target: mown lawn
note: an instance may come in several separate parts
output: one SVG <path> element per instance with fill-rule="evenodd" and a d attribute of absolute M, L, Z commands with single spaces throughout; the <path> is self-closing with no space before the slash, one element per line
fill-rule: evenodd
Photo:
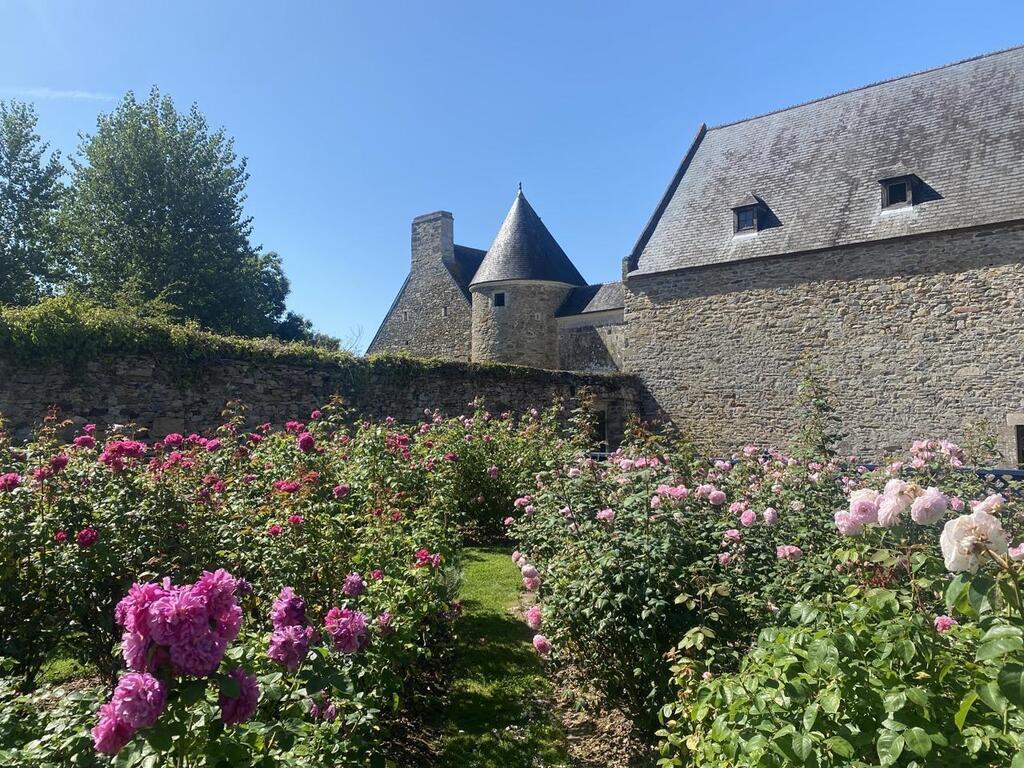
<path fill-rule="evenodd" d="M 465 612 L 457 627 L 457 643 L 443 749 L 440 765 L 454 768 L 567 766 L 564 733 L 550 709 L 550 686 L 542 671 L 539 658 L 531 645 L 532 632 L 512 611 L 519 603 L 520 574 L 506 551 L 469 549 L 465 558 L 466 567 L 460 595 Z"/>

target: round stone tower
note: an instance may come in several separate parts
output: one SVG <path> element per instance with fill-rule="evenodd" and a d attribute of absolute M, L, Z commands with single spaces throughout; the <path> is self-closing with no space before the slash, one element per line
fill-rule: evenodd
<path fill-rule="evenodd" d="M 559 367 L 557 311 L 573 287 L 587 285 L 585 281 L 525 198 L 520 188 L 500 230 L 470 284 L 472 303 L 471 357 L 474 362 L 490 361 L 553 369 Z"/>

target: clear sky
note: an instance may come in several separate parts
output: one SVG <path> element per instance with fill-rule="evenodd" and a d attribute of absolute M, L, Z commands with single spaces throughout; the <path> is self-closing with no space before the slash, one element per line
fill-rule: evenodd
<path fill-rule="evenodd" d="M 0 98 L 17 97 L 37 103 L 43 136 L 66 155 L 127 89 L 144 96 L 155 83 L 183 108 L 195 100 L 215 128 L 223 125 L 249 163 L 248 211 L 254 218 L 256 242 L 281 254 L 293 289 L 289 304 L 327 332 L 344 337 L 361 327 L 363 345 L 369 342 L 408 270 L 410 222 L 418 214 L 443 209 L 454 213 L 456 243 L 487 248 L 512 201 L 517 183 L 585 277 L 592 282 L 613 280 L 701 122 L 716 125 L 876 81 L 1024 42 L 1024 2 L 896 1 L 796 2 L 644 2 L 476 1 L 341 2 L 176 0 L 172 3 L 0 0 Z"/>

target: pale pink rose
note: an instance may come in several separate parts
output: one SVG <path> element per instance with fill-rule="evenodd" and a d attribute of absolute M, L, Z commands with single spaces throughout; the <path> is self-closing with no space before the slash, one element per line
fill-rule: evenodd
<path fill-rule="evenodd" d="M 912 502 L 910 515 L 912 520 L 919 525 L 928 525 L 936 522 L 945 514 L 947 507 L 947 499 L 936 487 L 929 487 Z"/>
<path fill-rule="evenodd" d="M 842 536 L 858 536 L 863 532 L 864 524 L 853 513 L 846 511 L 839 511 L 835 513 L 834 518 L 836 526 Z"/>
<path fill-rule="evenodd" d="M 767 507 L 762 514 L 764 522 L 769 525 L 774 525 L 778 520 L 778 512 L 772 507 Z"/>
<path fill-rule="evenodd" d="M 740 531 L 736 529 L 729 529 L 725 531 L 725 539 L 731 541 L 740 541 L 742 537 Z"/>
<path fill-rule="evenodd" d="M 615 516 L 615 512 L 609 508 L 600 510 L 596 514 L 596 518 L 602 521 L 609 522 L 613 521 Z"/>
<path fill-rule="evenodd" d="M 1007 552 L 1011 560 L 1015 560 L 1015 561 L 1024 559 L 1024 541 L 1015 547 L 1010 547 Z"/>
<path fill-rule="evenodd" d="M 533 639 L 533 644 L 538 653 L 543 656 L 547 656 L 551 650 L 551 644 L 547 637 L 541 634 L 536 634 Z"/>
<path fill-rule="evenodd" d="M 750 527 L 755 523 L 757 518 L 756 514 L 753 510 L 747 509 L 742 514 L 740 518 L 741 524 L 745 527 Z"/>
<path fill-rule="evenodd" d="M 881 527 L 889 528 L 899 524 L 901 516 L 911 505 L 916 495 L 915 487 L 897 478 L 888 481 L 879 503 L 878 514 L 878 522 Z"/>
<path fill-rule="evenodd" d="M 709 503 L 715 506 L 720 506 L 726 502 L 726 494 L 717 488 L 709 493 L 708 498 Z"/>
<path fill-rule="evenodd" d="M 661 504 L 661 500 L 659 496 L 655 495 L 650 498 L 650 509 L 656 509 L 660 508 Z"/>
<path fill-rule="evenodd" d="M 723 552 L 718 555 L 718 561 L 721 566 L 727 567 L 731 561 L 732 557 L 729 552 Z"/>
<path fill-rule="evenodd" d="M 949 616 L 945 615 L 935 617 L 934 624 L 935 629 L 940 633 L 945 633 L 958 623 L 956 620 Z"/>
<path fill-rule="evenodd" d="M 776 550 L 778 559 L 787 560 L 799 560 L 802 556 L 802 550 L 798 547 L 794 545 L 779 545 Z"/>
<path fill-rule="evenodd" d="M 878 518 L 878 509 L 881 495 L 878 491 L 868 488 L 854 490 L 849 496 L 849 514 L 862 525 L 870 523 L 876 523 Z"/>
<path fill-rule="evenodd" d="M 957 512 L 961 512 L 965 507 L 965 503 L 963 499 L 958 496 L 954 496 L 949 498 L 949 504 L 950 508 Z"/>

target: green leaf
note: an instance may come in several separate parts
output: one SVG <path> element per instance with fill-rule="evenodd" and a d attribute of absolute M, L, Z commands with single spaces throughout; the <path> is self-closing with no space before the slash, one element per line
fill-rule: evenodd
<path fill-rule="evenodd" d="M 1000 714 L 1004 713 L 1008 709 L 1009 703 L 999 690 L 996 682 L 992 681 L 978 687 L 976 689 L 981 700 L 992 710 Z"/>
<path fill-rule="evenodd" d="M 1011 761 L 1010 768 L 1024 768 L 1024 751 L 1018 751 L 1015 755 Z"/>
<path fill-rule="evenodd" d="M 969 575 L 965 573 L 960 573 L 951 581 L 945 592 L 945 602 L 947 607 L 951 612 L 960 606 L 962 599 L 966 594 L 969 587 L 970 579 Z"/>
<path fill-rule="evenodd" d="M 967 717 L 973 704 L 980 696 L 974 691 L 970 691 L 964 697 L 957 711 L 954 716 L 954 721 L 958 729 L 962 731 Z"/>
<path fill-rule="evenodd" d="M 989 595 L 995 583 L 994 579 L 986 574 L 978 574 L 970 579 L 967 595 L 967 600 L 968 604 L 975 614 L 981 616 L 991 611 L 991 605 Z"/>
<path fill-rule="evenodd" d="M 848 758 L 854 756 L 854 748 L 852 744 L 844 738 L 840 736 L 833 736 L 826 740 L 825 744 L 831 752 L 842 757 Z"/>
<path fill-rule="evenodd" d="M 903 751 L 905 743 L 903 735 L 890 730 L 882 730 L 880 733 L 876 742 L 876 748 L 882 765 L 892 765 L 898 760 Z"/>
<path fill-rule="evenodd" d="M 989 631 L 983 638 L 976 654 L 976 660 L 981 661 L 994 659 L 1024 648 L 1024 640 L 1020 635 L 1020 631 L 1010 627 L 999 627 Z M 994 634 L 996 629 L 1016 630 L 1009 632 L 1001 632 Z"/>
<path fill-rule="evenodd" d="M 923 757 L 927 755 L 932 747 L 932 742 L 925 730 L 919 727 L 913 727 L 902 733 L 907 747 L 915 753 Z"/>
<path fill-rule="evenodd" d="M 814 726 L 819 710 L 819 705 L 815 703 L 811 703 L 805 709 L 803 717 L 803 726 L 805 731 L 810 731 Z"/>
<path fill-rule="evenodd" d="M 925 690 L 915 687 L 907 690 L 906 693 L 908 699 L 913 703 L 923 708 L 928 706 L 929 695 Z"/>
<path fill-rule="evenodd" d="M 808 734 L 802 733 L 794 733 L 792 737 L 791 744 L 794 754 L 802 761 L 807 761 L 813 750 L 813 740 Z"/>
<path fill-rule="evenodd" d="M 206 689 L 206 680 L 195 680 L 185 685 L 181 690 L 180 697 L 182 702 L 186 705 L 191 706 L 204 698 Z"/>
<path fill-rule="evenodd" d="M 998 673 L 998 685 L 999 689 L 1007 699 L 1019 707 L 1024 707 L 1024 666 L 1017 664 L 1008 664 Z"/>
<path fill-rule="evenodd" d="M 172 744 L 172 733 L 164 724 L 159 722 L 156 726 L 143 732 L 146 741 L 153 749 L 159 752 L 164 752 L 170 749 Z"/>
<path fill-rule="evenodd" d="M 907 697 L 904 691 L 900 690 L 889 690 L 883 696 L 883 705 L 887 713 L 893 713 L 899 711 L 906 703 Z"/>
<path fill-rule="evenodd" d="M 835 691 L 827 691 L 818 698 L 822 711 L 828 714 L 835 714 L 839 711 L 840 701 L 839 694 Z"/>

